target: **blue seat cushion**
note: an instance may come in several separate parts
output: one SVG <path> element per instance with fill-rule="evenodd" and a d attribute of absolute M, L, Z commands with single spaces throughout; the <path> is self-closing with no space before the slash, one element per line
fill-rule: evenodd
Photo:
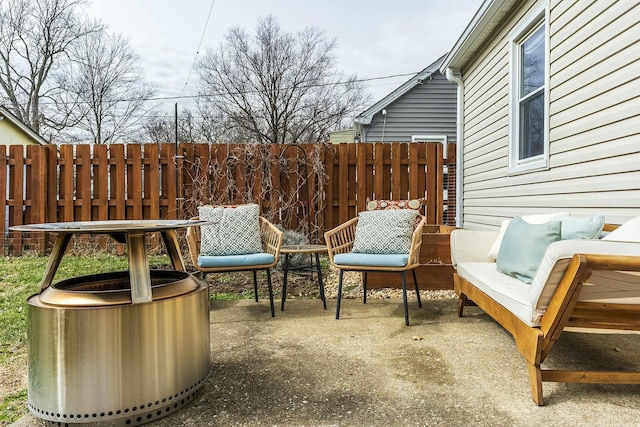
<path fill-rule="evenodd" d="M 348 252 L 350 253 L 336 254 L 333 259 L 336 265 L 351 265 L 360 266 L 383 267 L 403 267 L 407 265 L 409 257 L 408 254 L 369 254 Z"/>
<path fill-rule="evenodd" d="M 248 266 L 269 264 L 273 263 L 275 258 L 272 254 L 261 252 L 258 253 L 235 255 L 214 256 L 208 255 L 200 255 L 198 258 L 198 264 L 203 267 L 213 268 L 230 267 L 244 267 Z"/>

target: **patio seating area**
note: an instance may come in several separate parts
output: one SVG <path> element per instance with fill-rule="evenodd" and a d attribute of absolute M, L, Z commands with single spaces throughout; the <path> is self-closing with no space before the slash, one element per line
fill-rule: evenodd
<path fill-rule="evenodd" d="M 191 404 L 165 418 L 152 422 L 149 426 L 264 425 L 298 426 L 303 425 L 377 426 L 400 425 L 556 425 L 637 425 L 640 421 L 638 403 L 639 385 L 605 385 L 552 383 L 545 385 L 545 407 L 532 405 L 526 369 L 510 334 L 477 307 L 466 307 L 464 318 L 457 318 L 456 300 L 423 300 L 423 309 L 412 312 L 412 325 L 409 329 L 400 321 L 403 311 L 402 299 L 370 300 L 365 306 L 360 299 L 342 299 L 344 317 L 337 322 L 332 314 L 336 300 L 329 298 L 327 311 L 315 300 L 288 301 L 287 310 L 271 318 L 267 301 L 256 304 L 253 300 L 233 301 L 212 301 L 210 307 L 211 373 Z M 640 343 L 635 335 L 594 335 L 565 333 L 546 361 L 554 367 L 571 366 L 578 351 L 582 363 L 596 368 L 620 366 L 631 368 L 640 366 Z M 17 423 L 17 427 L 39 425 L 30 413 Z"/>

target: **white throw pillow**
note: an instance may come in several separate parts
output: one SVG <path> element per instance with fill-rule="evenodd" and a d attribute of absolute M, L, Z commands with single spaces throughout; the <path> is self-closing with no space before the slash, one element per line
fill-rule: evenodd
<path fill-rule="evenodd" d="M 561 216 L 570 216 L 570 213 L 566 212 L 556 212 L 552 213 L 531 215 L 522 216 L 521 218 L 526 222 L 530 224 L 542 224 Z M 500 248 L 501 243 L 505 233 L 508 226 L 512 219 L 507 219 L 502 221 L 500 231 L 498 236 L 494 242 L 487 255 L 489 258 L 497 259 Z"/>
<path fill-rule="evenodd" d="M 640 215 L 626 222 L 616 229 L 611 232 L 602 239 L 604 240 L 618 241 L 631 242 L 640 242 Z"/>

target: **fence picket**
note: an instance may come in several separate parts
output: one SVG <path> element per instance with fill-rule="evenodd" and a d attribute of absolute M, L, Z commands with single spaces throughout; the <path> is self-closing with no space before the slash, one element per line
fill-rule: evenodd
<path fill-rule="evenodd" d="M 397 199 L 426 197 L 425 214 L 429 223 L 438 224 L 443 221 L 443 174 L 442 145 L 430 143 L 367 143 L 330 145 L 300 144 L 307 161 L 306 177 L 300 162 L 301 149 L 287 150 L 281 160 L 284 146 L 211 145 L 183 143 L 178 148 L 173 144 L 120 144 L 88 146 L 30 146 L 26 151 L 20 146 L 0 147 L 0 221 L 6 226 L 26 223 L 91 220 L 176 219 L 197 215 L 197 206 L 202 203 L 225 204 L 256 202 L 260 204 L 264 216 L 286 228 L 307 230 L 311 218 L 311 240 L 321 241 L 323 232 L 344 222 L 366 209 L 366 198 Z M 39 244 L 47 238 L 5 232 L 0 237 L 0 243 L 5 250 L 18 256 L 25 247 L 42 252 L 47 245 Z M 455 160 L 446 160 L 451 178 L 455 172 Z M 447 189 L 456 195 L 450 178 Z M 449 202 L 448 208 L 453 214 L 455 207 Z M 449 157 L 456 154 L 449 146 Z"/>
<path fill-rule="evenodd" d="M 78 145 L 76 148 L 76 158 L 74 163 L 76 164 L 76 199 L 74 205 L 78 211 L 74 216 L 74 220 L 87 221 L 91 220 L 92 193 L 91 188 L 92 184 L 91 145 Z"/>
<path fill-rule="evenodd" d="M 10 146 L 9 173 L 9 179 L 8 183 L 9 189 L 9 225 L 21 225 L 24 223 L 23 218 L 23 212 L 24 200 L 23 195 L 24 173 L 24 155 L 22 146 Z M 22 233 L 16 233 L 13 237 L 12 249 L 15 253 L 22 254 Z"/>

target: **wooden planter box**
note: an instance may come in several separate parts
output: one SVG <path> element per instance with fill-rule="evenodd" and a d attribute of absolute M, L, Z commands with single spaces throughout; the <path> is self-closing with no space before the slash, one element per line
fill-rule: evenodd
<path fill-rule="evenodd" d="M 420 257 L 421 265 L 416 271 L 420 289 L 426 290 L 453 289 L 453 268 L 451 263 L 450 248 L 450 233 L 456 227 L 441 225 L 425 225 L 423 231 L 423 238 Z M 401 288 L 401 276 L 397 273 L 388 273 L 370 272 L 368 275 L 368 289 L 392 287 L 390 288 Z M 413 289 L 413 280 L 410 273 L 407 279 L 407 289 Z"/>

